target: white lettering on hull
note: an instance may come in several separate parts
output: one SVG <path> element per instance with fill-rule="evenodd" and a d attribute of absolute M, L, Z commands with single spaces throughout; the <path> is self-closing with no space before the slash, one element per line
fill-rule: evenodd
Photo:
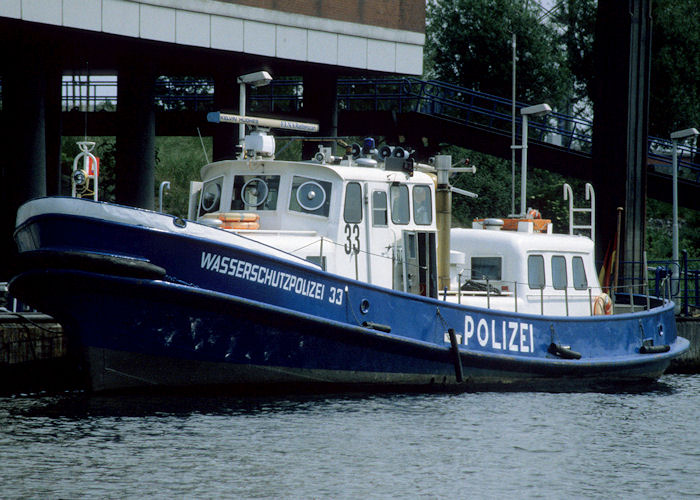
<path fill-rule="evenodd" d="M 493 319 L 490 322 L 481 317 L 476 323 L 472 316 L 465 315 L 464 334 L 459 340 L 463 340 L 463 344 L 468 346 L 470 341 L 482 347 L 489 347 L 495 350 L 523 353 L 534 353 L 534 329 L 532 323 L 501 320 L 498 326 L 499 320 Z M 446 341 L 449 341 L 449 337 L 445 335 Z"/>
<path fill-rule="evenodd" d="M 283 272 L 276 269 L 238 259 L 223 256 L 202 251 L 201 260 L 201 268 L 240 279 L 279 289 L 317 300 L 324 300 L 326 284 Z M 335 296 L 329 302 L 340 305 L 342 298 L 339 302 Z"/>

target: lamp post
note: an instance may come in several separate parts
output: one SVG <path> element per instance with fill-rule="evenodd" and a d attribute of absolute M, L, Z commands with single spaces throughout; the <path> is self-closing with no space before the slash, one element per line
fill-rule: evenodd
<path fill-rule="evenodd" d="M 696 137 L 700 134 L 696 128 L 690 128 L 671 133 L 671 137 L 673 146 L 672 151 L 672 182 L 673 190 L 672 194 L 673 212 L 672 241 L 672 260 L 676 265 L 679 261 L 679 236 L 678 213 L 678 198 L 677 193 L 678 171 L 678 141 Z"/>
<path fill-rule="evenodd" d="M 260 71 L 239 76 L 237 80 L 239 84 L 239 113 L 242 117 L 246 115 L 246 86 L 249 85 L 255 88 L 268 85 L 272 80 L 271 75 L 266 71 Z M 239 144 L 243 144 L 245 139 L 245 123 L 239 123 Z"/>
<path fill-rule="evenodd" d="M 521 156 L 521 166 L 522 170 L 521 179 L 521 202 L 520 215 L 524 217 L 527 211 L 526 202 L 527 163 L 528 121 L 528 116 L 543 116 L 548 114 L 552 111 L 550 106 L 544 103 L 523 108 L 522 108 L 520 112 L 522 116 L 522 133 Z"/>

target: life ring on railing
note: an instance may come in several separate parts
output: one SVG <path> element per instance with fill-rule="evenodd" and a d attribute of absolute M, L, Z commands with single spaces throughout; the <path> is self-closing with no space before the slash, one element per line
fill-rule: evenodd
<path fill-rule="evenodd" d="M 526 219 L 541 219 L 541 213 L 536 209 L 532 208 L 528 210 Z"/>
<path fill-rule="evenodd" d="M 256 222 L 225 222 L 221 225 L 221 229 L 225 229 L 242 230 L 240 229 L 256 230 L 260 228 L 259 222 L 255 221 Z"/>
<path fill-rule="evenodd" d="M 605 293 L 602 293 L 596 297 L 593 302 L 593 315 L 611 315 L 613 311 L 613 306 L 612 301 L 609 295 Z"/>
<path fill-rule="evenodd" d="M 210 219 L 217 219 L 221 221 L 221 229 L 239 230 L 243 229 L 256 230 L 260 228 L 259 222 L 260 218 L 259 214 L 255 213 L 235 212 L 218 212 L 204 215 L 203 218 Z"/>
<path fill-rule="evenodd" d="M 203 215 L 203 218 L 211 218 L 218 219 L 225 223 L 234 222 L 254 222 L 259 221 L 260 216 L 256 213 L 238 212 L 216 212 Z"/>

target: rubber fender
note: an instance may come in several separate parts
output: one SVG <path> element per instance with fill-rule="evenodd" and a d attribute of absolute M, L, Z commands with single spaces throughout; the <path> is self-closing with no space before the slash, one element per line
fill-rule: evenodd
<path fill-rule="evenodd" d="M 391 331 L 391 326 L 372 322 L 366 321 L 362 322 L 362 326 L 368 328 L 380 331 L 386 333 L 390 333 Z"/>
<path fill-rule="evenodd" d="M 640 354 L 655 354 L 668 352 L 670 349 L 670 345 L 664 344 L 666 345 L 642 345 L 640 348 Z"/>
<path fill-rule="evenodd" d="M 564 359 L 581 359 L 581 354 L 577 352 L 570 349 L 570 347 L 560 345 L 560 344 L 551 343 L 548 349 L 548 352 Z"/>
<path fill-rule="evenodd" d="M 166 274 L 166 270 L 162 267 L 158 266 L 147 261 L 128 257 L 95 253 L 94 252 L 78 251 L 37 250 L 19 253 L 19 267 L 24 271 L 34 269 L 67 269 L 92 272 L 103 274 L 148 279 L 162 279 Z"/>

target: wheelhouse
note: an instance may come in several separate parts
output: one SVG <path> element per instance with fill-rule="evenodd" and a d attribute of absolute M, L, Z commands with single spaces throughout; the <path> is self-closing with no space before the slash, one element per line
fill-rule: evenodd
<path fill-rule="evenodd" d="M 317 160 L 310 162 L 286 162 L 257 158 L 220 161 L 202 167 L 202 183 L 192 183 L 189 217 L 203 223 L 236 232 L 302 257 L 327 271 L 402 291 L 437 297 L 436 258 L 435 184 L 433 178 L 426 173 L 389 167 L 377 161 L 361 163 L 348 158 L 332 163 Z"/>

